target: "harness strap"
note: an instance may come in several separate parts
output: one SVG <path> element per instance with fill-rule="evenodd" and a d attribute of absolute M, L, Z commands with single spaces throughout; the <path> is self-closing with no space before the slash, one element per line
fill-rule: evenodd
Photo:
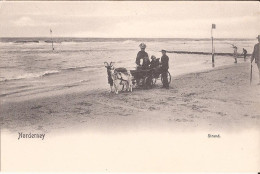
<path fill-rule="evenodd" d="M 120 80 L 123 81 L 128 81 L 126 80 L 121 77 Z"/>

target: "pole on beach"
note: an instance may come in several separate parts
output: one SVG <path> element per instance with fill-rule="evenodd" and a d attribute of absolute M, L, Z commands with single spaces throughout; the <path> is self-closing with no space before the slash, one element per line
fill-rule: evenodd
<path fill-rule="evenodd" d="M 214 40 L 213 37 L 213 29 L 216 29 L 216 24 L 212 24 L 211 31 L 212 47 L 212 67 L 214 67 L 214 53 L 215 51 L 213 41 Z"/>
<path fill-rule="evenodd" d="M 252 63 L 251 61 L 251 65 L 250 76 L 250 86 L 252 82 Z"/>
<path fill-rule="evenodd" d="M 52 30 L 50 29 L 51 38 L 52 44 L 52 51 L 54 51 L 53 42 L 52 34 Z"/>

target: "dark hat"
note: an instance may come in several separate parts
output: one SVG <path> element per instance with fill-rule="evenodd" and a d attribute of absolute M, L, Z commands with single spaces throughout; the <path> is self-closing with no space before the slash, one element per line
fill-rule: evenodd
<path fill-rule="evenodd" d="M 146 44 L 142 43 L 138 46 L 142 49 L 145 49 L 146 48 Z"/>
<path fill-rule="evenodd" d="M 167 51 L 163 49 L 159 52 L 167 52 Z"/>
<path fill-rule="evenodd" d="M 151 59 L 155 59 L 157 58 L 153 55 L 152 54 Z"/>

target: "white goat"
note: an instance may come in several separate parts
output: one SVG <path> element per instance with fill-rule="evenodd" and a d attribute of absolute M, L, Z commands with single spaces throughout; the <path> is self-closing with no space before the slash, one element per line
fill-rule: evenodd
<path fill-rule="evenodd" d="M 110 62 L 110 64 L 106 63 L 108 62 L 104 62 L 105 66 L 107 69 L 108 78 L 108 82 L 110 85 L 111 92 L 113 91 L 112 89 L 114 85 L 114 87 L 115 93 L 118 94 L 118 90 L 120 85 L 123 85 L 123 90 L 125 86 L 126 88 L 126 90 L 132 92 L 132 78 L 131 73 L 124 68 L 117 68 L 115 69 L 113 65 L 114 63 L 115 62 Z"/>

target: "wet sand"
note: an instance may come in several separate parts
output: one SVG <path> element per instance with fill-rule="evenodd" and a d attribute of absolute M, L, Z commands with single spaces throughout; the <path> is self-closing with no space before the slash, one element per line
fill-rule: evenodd
<path fill-rule="evenodd" d="M 49 133 L 52 132 L 83 131 L 88 130 L 105 132 L 151 130 L 172 130 L 179 131 L 210 130 L 217 130 L 238 131 L 253 128 L 259 129 L 260 117 L 260 86 L 256 85 L 258 79 L 256 65 L 254 68 L 253 85 L 249 83 L 249 72 L 250 64 L 247 62 L 230 66 L 225 66 L 213 69 L 209 71 L 189 74 L 173 78 L 169 90 L 161 89 L 161 82 L 158 82 L 156 87 L 148 90 L 140 89 L 135 89 L 132 93 L 126 92 L 122 92 L 118 95 L 110 93 L 108 84 L 103 84 L 107 86 L 107 90 L 99 89 L 91 91 L 77 91 L 68 93 L 58 94 L 54 96 L 40 97 L 27 100 L 12 102 L 3 102 L 1 108 L 1 127 L 3 132 L 32 131 L 37 131 Z"/>

